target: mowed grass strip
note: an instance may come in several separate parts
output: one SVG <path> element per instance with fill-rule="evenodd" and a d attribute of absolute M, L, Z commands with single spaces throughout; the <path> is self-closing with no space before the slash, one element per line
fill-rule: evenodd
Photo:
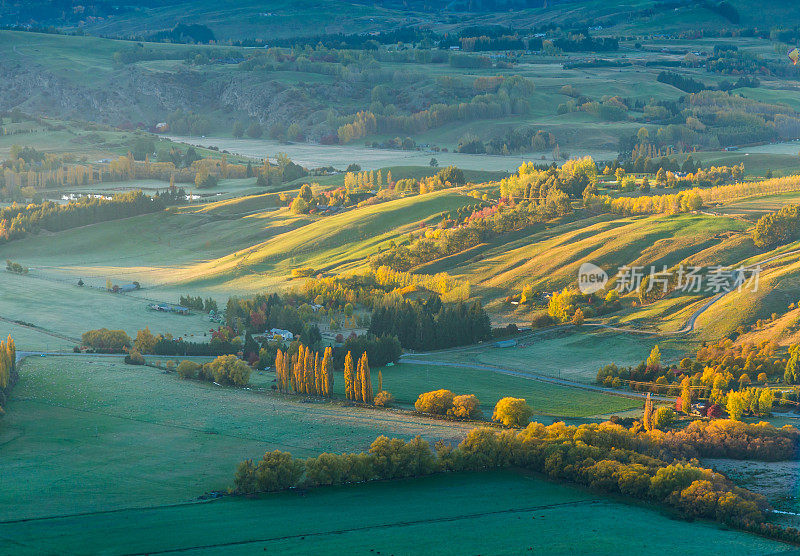
<path fill-rule="evenodd" d="M 0 520 L 25 518 L 185 502 L 211 490 L 223 490 L 231 485 L 236 464 L 243 459 L 260 457 L 265 450 L 284 449 L 301 458 L 324 452 L 365 451 L 378 434 L 409 439 L 418 434 L 433 441 L 444 439 L 457 443 L 472 425 L 422 418 L 400 413 L 341 406 L 335 403 L 304 403 L 298 398 L 185 380 L 149 367 L 129 366 L 114 358 L 64 356 L 26 359 L 20 369 L 20 380 L 12 392 L 0 430 L 0 444 L 8 487 L 0 490 Z"/>
<path fill-rule="evenodd" d="M 509 471 L 436 475 L 423 478 L 278 493 L 253 499 L 231 498 L 206 503 L 0 524 L 0 549 L 18 554 L 103 552 L 149 554 L 194 551 L 231 554 L 268 553 L 293 554 L 518 554 L 527 553 L 568 554 L 585 553 L 590 541 L 592 554 L 648 553 L 660 548 L 687 551 L 703 543 L 729 555 L 789 552 L 788 545 L 739 532 L 723 529 L 714 523 L 677 521 L 653 509 L 601 498 L 583 489 L 552 483 L 538 477 Z M 565 524 L 576 524 L 575 534 L 564 534 Z"/>

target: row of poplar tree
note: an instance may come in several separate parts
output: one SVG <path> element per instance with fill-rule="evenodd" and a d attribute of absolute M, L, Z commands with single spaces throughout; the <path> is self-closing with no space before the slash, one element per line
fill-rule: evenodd
<path fill-rule="evenodd" d="M 278 350 L 275 362 L 277 383 L 279 391 L 286 392 L 290 391 L 297 393 L 330 397 L 333 389 L 333 380 L 332 363 L 333 357 L 331 348 L 327 346 L 321 359 L 318 352 L 312 352 L 311 349 L 301 344 L 297 354 L 290 356 L 288 352 Z"/>
<path fill-rule="evenodd" d="M 332 397 L 334 380 L 333 371 L 333 353 L 330 347 L 326 347 L 322 355 L 301 344 L 296 355 L 291 355 L 278 349 L 275 362 L 278 391 L 327 397 Z M 368 404 L 373 403 L 374 398 L 367 353 L 363 352 L 354 370 L 352 351 L 348 351 L 344 364 L 345 391 L 347 399 Z"/>
<path fill-rule="evenodd" d="M 374 398 L 367 353 L 365 350 L 358 361 L 356 372 L 354 373 L 352 353 L 348 351 L 345 360 L 344 369 L 345 391 L 347 399 L 358 401 L 369 404 L 374 403 Z"/>

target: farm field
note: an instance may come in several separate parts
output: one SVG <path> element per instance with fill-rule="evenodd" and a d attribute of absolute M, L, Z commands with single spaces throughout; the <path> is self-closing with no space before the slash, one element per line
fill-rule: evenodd
<path fill-rule="evenodd" d="M 279 153 L 285 153 L 296 163 L 311 168 L 329 166 L 343 169 L 352 163 L 358 164 L 365 170 L 374 170 L 394 166 L 428 166 L 431 158 L 436 158 L 440 166 L 456 165 L 462 169 L 488 171 L 515 171 L 521 164 L 530 159 L 530 156 L 504 156 L 496 155 L 411 151 L 367 148 L 362 146 L 346 145 L 317 145 L 302 143 L 284 143 L 266 139 L 241 139 L 218 137 L 184 137 L 170 136 L 171 141 L 206 147 L 214 147 L 244 156 L 275 159 Z"/>
<path fill-rule="evenodd" d="M 138 330 L 148 326 L 153 330 L 190 338 L 203 337 L 212 326 L 206 314 L 195 314 L 184 316 L 147 310 L 148 300 L 125 294 L 115 294 L 87 286 L 79 287 L 75 284 L 54 281 L 2 272 L 0 276 L 0 287 L 4 293 L 0 300 L 0 316 L 6 319 L 22 321 L 75 339 L 72 345 L 76 345 L 84 331 L 98 328 L 123 329 L 133 338 Z M 17 342 L 21 349 L 30 350 L 64 347 L 64 341 L 42 334 L 26 333 L 26 337 Z M 16 325 L 0 320 L 0 334 L 4 337 L 13 332 Z"/>
<path fill-rule="evenodd" d="M 574 554 L 585 550 L 584 535 L 563 535 L 565 522 L 577 525 L 592 537 L 592 554 L 617 555 L 621 548 L 646 554 L 655 545 L 687 551 L 700 544 L 711 545 L 729 555 L 792 553 L 787 545 L 729 530 L 707 523 L 677 521 L 646 507 L 628 505 L 576 488 L 554 484 L 539 477 L 509 472 L 455 474 L 342 487 L 317 488 L 302 493 L 286 492 L 249 499 L 226 499 L 205 503 L 124 510 L 120 512 L 46 518 L 19 523 L 0 522 L 0 546 L 21 554 L 74 550 L 92 552 L 105 548 L 107 539 L 114 538 L 131 554 L 188 551 L 207 553 L 246 554 L 257 552 L 296 554 L 346 552 L 352 554 L 418 554 L 422 545 L 426 554 L 452 554 L 456 552 L 515 554 L 525 553 Z"/>
<path fill-rule="evenodd" d="M 800 554 L 800 462 L 800 327 L 800 130 L 800 9 L 787 0 L 755 6 L 743 0 L 461 0 L 437 3 L 426 0 L 143 0 L 131 2 L 27 0 L 0 4 L 0 274 L 0 554 L 123 554 L 608 555 L 720 552 L 726 556 Z M 430 416 L 414 410 L 419 395 L 443 389 L 479 399 L 479 416 L 467 401 L 432 400 Z M 192 306 L 190 316 L 150 310 L 154 303 Z M 343 360 L 356 360 L 346 398 Z M 381 389 L 393 396 L 388 408 L 373 405 Z M 154 355 L 153 351 L 188 351 L 206 356 Z M 371 389 L 367 388 L 363 354 L 369 354 Z M 201 344 L 172 348 L 170 338 Z M 738 287 L 758 265 L 757 279 Z"/>
<path fill-rule="evenodd" d="M 292 269 L 309 266 L 319 271 L 344 271 L 364 268 L 367 257 L 377 251 L 378 246 L 414 229 L 421 222 L 438 222 L 441 213 L 474 203 L 473 198 L 451 190 L 403 198 L 377 205 L 367 206 L 324 218 L 292 214 L 286 209 L 275 210 L 269 194 L 245 197 L 185 208 L 179 211 L 139 216 L 119 221 L 107 222 L 51 234 L 35 235 L 3 246 L 5 257 L 30 267 L 44 276 L 77 281 L 81 277 L 87 284 L 102 286 L 109 277 L 116 283 L 137 280 L 154 295 L 173 301 L 189 290 L 216 296 L 223 302 L 229 294 L 262 291 L 267 287 L 287 287 Z M 82 251 L 79 260 L 72 256 L 66 246 Z"/>
<path fill-rule="evenodd" d="M 435 384 L 436 388 L 450 389 L 456 394 L 475 394 L 481 402 L 481 407 L 485 419 L 491 419 L 493 409 L 499 399 L 508 396 L 525 398 L 542 422 L 552 422 L 552 417 L 583 418 L 641 407 L 640 401 L 533 380 L 522 377 L 506 375 L 486 369 L 470 368 L 469 364 L 449 366 L 437 365 L 433 358 L 431 364 L 420 363 L 427 358 L 412 358 L 414 363 L 402 363 L 389 367 L 381 368 L 384 389 L 389 390 L 400 404 L 411 408 L 419 395 L 431 389 L 430 385 Z M 337 376 L 335 389 L 339 395 L 344 396 L 343 380 Z M 377 389 L 377 368 L 372 370 L 372 379 Z M 501 365 L 498 360 L 487 357 L 493 365 Z"/>
<path fill-rule="evenodd" d="M 468 252 L 468 257 L 459 255 L 422 266 L 422 271 L 429 273 L 444 271 L 456 276 L 468 277 L 483 293 L 487 305 L 513 292 L 520 292 L 525 284 L 545 290 L 573 285 L 581 264 L 587 262 L 601 265 L 612 280 L 622 266 L 644 265 L 648 270 L 650 265 L 703 264 L 713 260 L 715 264 L 731 265 L 757 253 L 750 240 L 744 240 L 744 232 L 752 225 L 739 219 L 698 214 L 683 214 L 675 216 L 644 216 L 615 218 L 604 215 L 557 223 L 543 230 L 539 229 L 499 245 L 486 244 Z"/>
<path fill-rule="evenodd" d="M 409 416 L 401 413 L 343 407 L 333 403 L 303 403 L 296 397 L 219 387 L 209 383 L 184 380 L 150 367 L 127 366 L 117 357 L 29 357 L 22 365 L 21 376 L 8 405 L 0 435 L 5 469 L 17 479 L 0 493 L 0 521 L 188 502 L 208 491 L 225 489 L 231 485 L 237 463 L 243 459 L 260 457 L 266 450 L 281 449 L 303 458 L 323 452 L 364 451 L 379 434 L 408 439 L 418 434 L 430 440 L 447 439 L 457 443 L 472 425 Z"/>
<path fill-rule="evenodd" d="M 599 368 L 607 364 L 614 363 L 620 366 L 634 366 L 646 359 L 653 346 L 659 345 L 663 360 L 670 363 L 676 362 L 686 348 L 686 340 L 651 335 L 611 332 L 598 332 L 570 331 L 565 333 L 546 334 L 521 341 L 519 346 L 508 348 L 492 348 L 475 351 L 475 360 L 482 363 L 587 383 L 594 383 Z M 599 354 L 607 354 L 607 357 L 598 357 Z"/>

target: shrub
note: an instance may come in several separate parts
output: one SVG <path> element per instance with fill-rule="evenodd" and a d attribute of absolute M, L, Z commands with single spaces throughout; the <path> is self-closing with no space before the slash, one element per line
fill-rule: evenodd
<path fill-rule="evenodd" d="M 520 427 L 527 426 L 533 411 L 531 407 L 527 404 L 525 399 L 509 397 L 506 397 L 499 400 L 495 407 L 492 419 L 501 423 L 507 426 Z"/>
<path fill-rule="evenodd" d="M 385 390 L 377 393 L 374 399 L 374 405 L 378 406 L 387 407 L 391 406 L 395 402 L 392 394 Z"/>
<path fill-rule="evenodd" d="M 255 466 L 251 459 L 240 463 L 237 469 L 234 482 L 236 491 L 242 493 L 265 492 L 283 490 L 295 486 L 304 472 L 304 461 L 294 459 L 289 452 L 276 451 L 265 453 L 261 461 Z"/>
<path fill-rule="evenodd" d="M 291 270 L 291 276 L 296 278 L 305 277 L 311 277 L 314 273 L 314 269 L 309 267 L 305 267 L 301 268 L 296 268 Z"/>
<path fill-rule="evenodd" d="M 477 419 L 481 417 L 482 413 L 480 409 L 480 403 L 478 399 L 475 395 L 470 394 L 468 395 L 461 395 L 453 397 L 453 407 L 447 410 L 447 415 L 450 417 L 460 419 Z"/>
<path fill-rule="evenodd" d="M 196 377 L 201 365 L 192 361 L 184 360 L 177 367 L 177 373 L 181 379 L 190 379 Z"/>
<path fill-rule="evenodd" d="M 125 356 L 124 361 L 126 364 L 133 365 L 145 365 L 145 359 L 142 354 L 137 351 L 133 349 Z"/>
<path fill-rule="evenodd" d="M 428 392 L 421 394 L 415 404 L 415 410 L 422 412 L 440 415 L 446 415 L 448 410 L 452 408 L 455 395 L 451 391 L 444 389 Z"/>
<path fill-rule="evenodd" d="M 203 366 L 203 372 L 209 374 L 214 381 L 220 384 L 231 384 L 237 386 L 244 386 L 249 382 L 249 378 L 251 371 L 250 367 L 243 361 L 234 355 L 225 355 L 217 357 L 214 361 Z"/>
<path fill-rule="evenodd" d="M 82 342 L 84 346 L 100 351 L 117 353 L 122 352 L 124 347 L 130 347 L 131 343 L 130 337 L 122 330 L 111 330 L 104 328 L 85 332 L 82 336 Z"/>
<path fill-rule="evenodd" d="M 550 326 L 554 323 L 554 319 L 549 315 L 547 311 L 539 311 L 534 313 L 532 318 L 531 327 L 534 329 Z"/>

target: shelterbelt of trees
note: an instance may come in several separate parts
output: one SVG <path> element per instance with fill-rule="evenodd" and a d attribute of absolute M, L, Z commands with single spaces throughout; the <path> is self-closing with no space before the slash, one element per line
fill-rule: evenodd
<path fill-rule="evenodd" d="M 626 215 L 643 214 L 674 214 L 697 210 L 704 205 L 729 202 L 756 196 L 761 196 L 800 191 L 800 176 L 789 176 L 756 181 L 744 182 L 707 188 L 695 188 L 674 194 L 630 197 L 613 197 L 606 195 L 598 196 L 588 191 L 584 196 L 586 206 L 598 211 L 602 210 Z"/>
<path fill-rule="evenodd" d="M 40 204 L 22 205 L 15 204 L 0 209 L 0 244 L 44 230 L 55 232 L 91 224 L 149 213 L 162 211 L 180 195 L 176 192 L 169 192 L 149 197 L 139 190 L 115 195 L 110 199 L 85 197 L 62 205 L 50 202 Z"/>
<path fill-rule="evenodd" d="M 97 163 L 76 162 L 72 154 L 57 155 L 42 153 L 30 147 L 12 147 L 9 159 L 4 161 L 0 173 L 0 198 L 14 200 L 24 197 L 34 198 L 45 189 L 68 186 L 80 186 L 120 180 L 152 179 L 171 183 L 192 183 L 198 188 L 212 187 L 221 179 L 236 179 L 256 177 L 260 186 L 275 185 L 307 175 L 307 171 L 281 153 L 274 162 L 267 158 L 255 165 L 229 162 L 226 154 L 217 157 L 201 157 L 192 146 L 184 151 L 174 146 L 167 150 L 158 151 L 156 160 L 151 160 L 151 155 L 156 149 L 155 140 L 147 138 L 140 138 L 134 141 L 132 151 L 107 162 Z"/>
<path fill-rule="evenodd" d="M 693 464 L 670 458 L 651 437 L 652 433 L 636 433 L 610 422 L 567 427 L 561 422 L 548 426 L 533 422 L 522 430 L 473 429 L 455 449 L 441 442 L 433 448 L 419 437 L 409 441 L 379 437 L 373 442 L 368 452 L 353 454 L 324 454 L 303 460 L 294 458 L 288 452 L 266 452 L 260 461 L 246 460 L 239 464 L 234 477 L 234 492 L 244 494 L 282 490 L 292 488 L 347 484 L 421 476 L 435 473 L 497 469 L 514 467 L 534 470 L 555 479 L 585 485 L 594 489 L 672 507 L 688 518 L 708 518 L 741 529 L 800 544 L 800 532 L 793 528 L 784 528 L 767 522 L 768 505 L 762 496 L 736 486 L 722 475 Z M 724 434 L 725 425 L 697 428 L 679 441 L 700 452 L 718 434 Z M 746 431 L 751 440 L 760 438 L 791 437 L 796 447 L 797 429 L 776 429 L 765 423 Z M 740 446 L 752 458 L 758 458 L 759 451 L 750 449 L 750 442 Z M 742 428 L 740 424 L 732 423 L 731 427 Z"/>

